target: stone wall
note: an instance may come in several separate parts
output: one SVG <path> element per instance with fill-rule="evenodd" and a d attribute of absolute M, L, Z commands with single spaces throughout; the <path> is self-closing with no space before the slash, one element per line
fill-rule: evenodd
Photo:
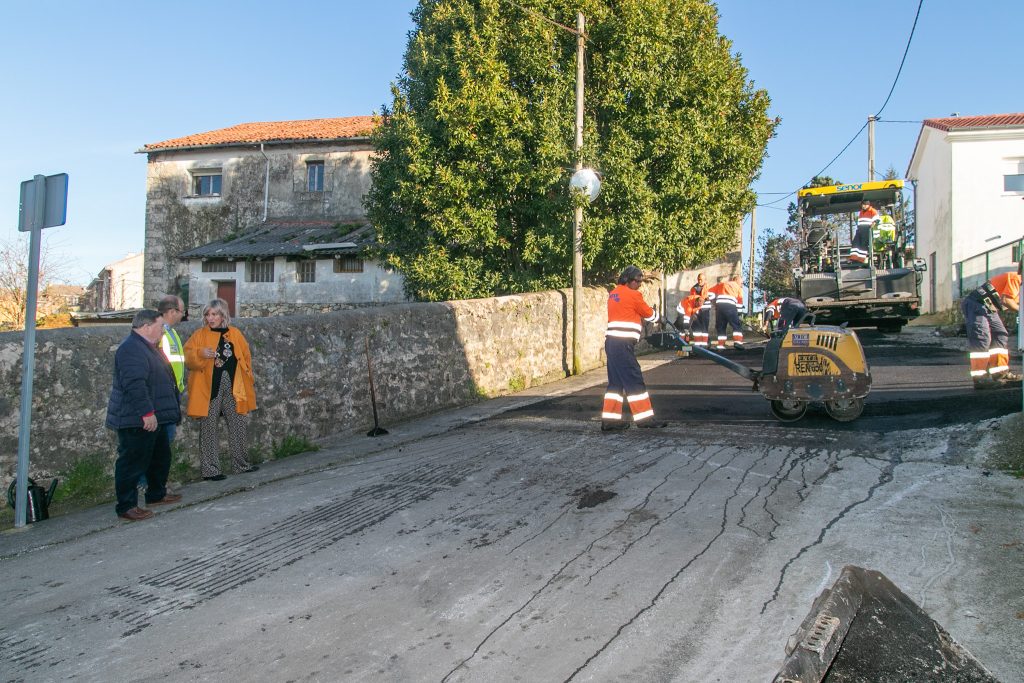
<path fill-rule="evenodd" d="M 267 452 L 287 434 L 314 440 L 332 434 L 369 430 L 373 423 L 367 371 L 367 348 L 373 365 L 378 413 L 384 425 L 559 379 L 571 371 L 571 289 L 457 302 L 403 304 L 308 315 L 236 319 L 253 351 L 258 407 L 248 425 L 249 444 Z M 110 388 L 113 354 L 128 332 L 123 325 L 38 331 L 35 361 L 30 466 L 31 477 L 44 480 L 66 470 L 79 457 L 99 452 L 115 458 L 116 436 L 103 426 Z M 19 333 L 0 333 L 0 483 L 4 488 L 15 474 L 18 444 L 23 336 Z M 588 369 L 602 365 L 607 292 L 599 288 L 585 288 L 583 299 L 583 368 Z M 186 417 L 176 442 L 179 456 L 198 462 L 198 425 Z M 177 328 L 186 341 L 198 323 L 183 323 Z M 649 302 L 656 302 L 659 293 L 653 288 L 645 293 Z"/>

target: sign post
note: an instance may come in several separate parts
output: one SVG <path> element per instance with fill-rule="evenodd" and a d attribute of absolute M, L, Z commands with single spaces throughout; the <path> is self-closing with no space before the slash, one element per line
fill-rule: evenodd
<path fill-rule="evenodd" d="M 19 219 L 19 231 L 30 232 L 30 241 L 25 319 L 23 359 L 23 374 L 20 411 L 19 442 L 16 481 L 15 528 L 25 526 L 27 518 L 27 488 L 33 376 L 34 368 L 35 329 L 41 233 L 41 229 L 65 224 L 66 220 L 68 177 L 66 173 L 50 176 L 37 175 L 21 184 Z"/>

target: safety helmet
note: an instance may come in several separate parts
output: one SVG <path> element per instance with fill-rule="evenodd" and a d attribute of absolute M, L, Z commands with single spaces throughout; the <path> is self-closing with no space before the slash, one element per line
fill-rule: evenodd
<path fill-rule="evenodd" d="M 626 284 L 633 280 L 643 280 L 643 271 L 637 267 L 632 265 L 625 268 L 620 275 L 618 279 L 618 284 Z"/>

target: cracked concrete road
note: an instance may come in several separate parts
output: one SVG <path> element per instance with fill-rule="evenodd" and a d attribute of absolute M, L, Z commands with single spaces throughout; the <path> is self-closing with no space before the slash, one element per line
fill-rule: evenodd
<path fill-rule="evenodd" d="M 3 619 L 0 625 L 0 670 L 5 680 L 499 681 L 769 681 L 782 663 L 785 643 L 819 594 L 847 563 L 882 571 L 1003 681 L 1024 680 L 1024 600 L 1019 586 L 1024 575 L 1024 482 L 974 466 L 978 441 L 993 423 L 891 432 L 813 426 L 797 432 L 736 410 L 737 421 L 697 424 L 675 419 L 667 429 L 601 434 L 594 421 L 561 414 L 577 405 L 592 411 L 604 377 L 599 371 L 554 387 L 401 426 L 380 439 L 340 438 L 315 455 L 270 464 L 258 473 L 186 487 L 186 501 L 141 524 L 116 523 L 110 510 L 91 511 L 0 537 Z M 617 494 L 592 508 L 577 508 L 579 492 L 585 485 Z M 643 362 L 650 374 L 679 371 L 658 359 Z"/>

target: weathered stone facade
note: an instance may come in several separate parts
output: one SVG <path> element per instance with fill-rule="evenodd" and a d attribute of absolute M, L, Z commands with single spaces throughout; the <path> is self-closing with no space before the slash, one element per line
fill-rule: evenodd
<path fill-rule="evenodd" d="M 263 221 L 264 217 L 300 217 L 307 220 L 353 220 L 365 218 L 362 200 L 370 186 L 370 157 L 373 150 L 365 137 L 346 140 L 314 141 L 266 144 L 236 144 L 207 148 L 148 151 L 144 291 L 145 304 L 151 304 L 165 293 L 180 293 L 189 276 L 188 265 L 178 260 L 179 254 L 219 239 L 242 234 Z M 196 174 L 218 173 L 221 177 L 220 193 L 213 195 L 195 195 L 193 183 Z M 322 162 L 324 166 L 323 191 L 307 192 L 307 163 Z"/>
<path fill-rule="evenodd" d="M 567 376 L 571 368 L 572 290 L 559 290 L 524 295 L 442 303 L 403 304 L 313 315 L 236 320 L 252 347 L 258 406 L 248 426 L 250 445 L 268 451 L 287 434 L 314 440 L 332 434 L 359 431 L 373 426 L 367 367 L 367 346 L 373 366 L 378 412 L 383 425 L 473 402 L 483 397 L 506 394 Z M 126 326 L 38 330 L 35 363 L 30 468 L 31 476 L 42 480 L 66 470 L 77 458 L 100 451 L 114 460 L 116 437 L 104 427 L 114 351 L 129 332 Z M 16 470 L 22 363 L 22 336 L 16 333 L 1 333 L 0 342 L 0 482 L 5 487 Z M 585 288 L 582 299 L 583 339 L 582 363 L 585 370 L 602 365 L 607 293 L 599 288 Z M 198 424 L 186 417 L 175 445 L 182 456 L 196 463 L 198 455 Z M 177 326 L 185 341 L 198 325 L 188 322 Z M 658 291 L 653 287 L 644 290 L 649 302 L 657 301 Z"/>

